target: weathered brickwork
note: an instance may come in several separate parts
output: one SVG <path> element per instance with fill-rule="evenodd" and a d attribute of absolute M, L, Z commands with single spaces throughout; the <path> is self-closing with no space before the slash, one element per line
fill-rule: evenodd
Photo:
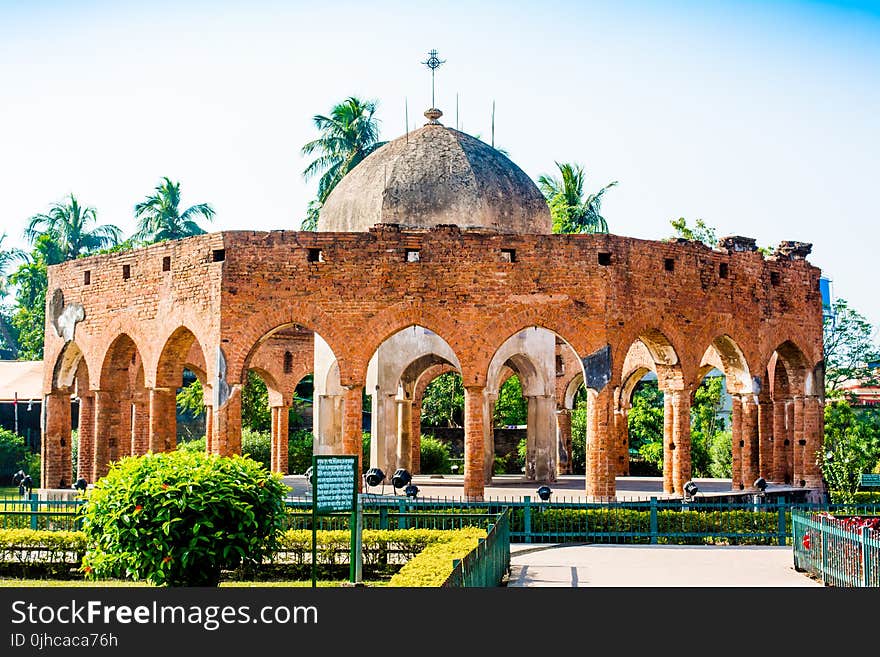
<path fill-rule="evenodd" d="M 478 498 L 484 489 L 484 404 L 480 403 L 493 355 L 508 338 L 532 325 L 553 331 L 577 353 L 563 356 L 565 375 L 557 378 L 557 408 L 563 410 L 573 368 L 591 390 L 586 487 L 592 497 L 612 496 L 626 446 L 619 415 L 627 410 L 632 389 L 625 366 L 633 344 L 643 344 L 641 368 L 656 370 L 668 402 L 666 490 L 678 492 L 691 473 L 688 411 L 695 389 L 711 366 L 726 373 L 730 392 L 741 396 L 734 406 L 734 487 L 750 487 L 756 475 L 814 485 L 819 479 L 812 453 L 821 445 L 822 327 L 818 272 L 795 247 L 768 259 L 734 239 L 725 250 L 713 250 L 698 243 L 647 241 L 611 235 L 515 235 L 445 226 L 424 230 L 404 230 L 382 224 L 365 233 L 251 232 L 214 233 L 119 254 L 84 258 L 49 268 L 49 296 L 61 289 L 65 306 L 80 304 L 84 315 L 67 343 L 55 329 L 56 313 L 47 308 L 45 392 L 58 402 L 47 404 L 44 474 L 46 486 L 71 483 L 60 462 L 69 446 L 60 444 L 71 420 L 60 408 L 77 381 L 86 380 L 94 406 L 80 418 L 91 425 L 79 433 L 91 451 L 92 478 L 101 476 L 109 460 L 145 449 L 173 449 L 173 405 L 169 400 L 186 366 L 203 379 L 210 420 L 208 432 L 211 451 L 228 454 L 240 450 L 240 398 L 248 369 L 256 369 L 270 384 L 274 408 L 288 408 L 296 382 L 311 369 L 312 331 L 327 341 L 337 360 L 344 400 L 342 440 L 346 453 L 360 453 L 361 395 L 370 358 L 385 339 L 408 326 L 421 325 L 444 338 L 459 360 L 467 392 L 465 494 Z M 274 434 L 273 466 L 280 468 L 285 457 Z M 418 262 L 407 262 L 407 251 L 418 251 Z M 789 445 L 777 445 L 782 430 Z M 413 452 L 419 432 L 411 431 Z M 285 430 L 277 420 L 272 434 Z M 411 422 L 419 415 L 415 400 Z"/>

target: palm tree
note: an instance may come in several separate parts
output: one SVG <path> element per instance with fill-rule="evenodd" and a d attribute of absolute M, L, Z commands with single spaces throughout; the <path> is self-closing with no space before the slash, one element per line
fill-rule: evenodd
<path fill-rule="evenodd" d="M 302 155 L 307 156 L 317 153 L 317 157 L 307 166 L 303 173 L 304 178 L 308 180 L 320 174 L 317 197 L 318 203 L 323 203 L 338 182 L 361 161 L 384 143 L 378 141 L 379 132 L 378 120 L 373 117 L 377 106 L 375 101 L 364 101 L 352 96 L 333 107 L 329 116 L 315 115 L 312 120 L 321 134 L 319 138 L 309 142 L 302 147 Z"/>
<path fill-rule="evenodd" d="M 14 248 L 3 249 L 3 243 L 8 235 L 5 232 L 0 237 L 0 298 L 4 297 L 7 293 L 7 285 L 8 279 L 6 275 L 6 270 L 14 261 L 22 258 L 23 253 L 20 249 Z"/>
<path fill-rule="evenodd" d="M 60 251 L 62 260 L 69 260 L 96 250 L 115 245 L 119 240 L 121 233 L 120 229 L 113 225 L 98 225 L 90 229 L 89 225 L 97 222 L 96 212 L 94 208 L 81 205 L 72 193 L 64 202 L 53 204 L 48 213 L 35 215 L 30 218 L 28 226 L 25 231 L 25 236 L 33 245 L 42 234 L 49 235 Z"/>
<path fill-rule="evenodd" d="M 211 205 L 204 203 L 191 206 L 181 213 L 179 209 L 180 197 L 180 182 L 174 183 L 166 176 L 155 188 L 155 193 L 149 196 L 143 201 L 135 205 L 135 217 L 138 221 L 138 227 L 133 239 L 149 243 L 167 240 L 173 240 L 206 233 L 194 220 L 198 215 L 211 222 L 216 212 Z"/>
<path fill-rule="evenodd" d="M 608 233 L 608 224 L 600 212 L 602 198 L 606 190 L 618 184 L 615 180 L 593 194 L 583 197 L 583 191 L 586 175 L 582 165 L 555 162 L 562 178 L 543 175 L 538 178 L 539 187 L 550 205 L 553 222 L 553 232 L 558 233 Z"/>

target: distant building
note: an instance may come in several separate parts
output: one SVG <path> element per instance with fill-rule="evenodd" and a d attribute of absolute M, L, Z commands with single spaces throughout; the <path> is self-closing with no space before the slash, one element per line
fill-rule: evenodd
<path fill-rule="evenodd" d="M 40 420 L 42 409 L 42 391 L 43 361 L 12 361 L 0 360 L 0 427 L 11 431 L 15 431 L 24 438 L 27 445 L 34 451 L 39 451 L 40 443 Z"/>

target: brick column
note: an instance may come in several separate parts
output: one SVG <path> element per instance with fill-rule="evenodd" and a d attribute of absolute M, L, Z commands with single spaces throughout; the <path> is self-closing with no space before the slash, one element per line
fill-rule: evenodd
<path fill-rule="evenodd" d="M 350 386 L 344 388 L 343 399 L 342 426 L 342 454 L 358 455 L 358 476 L 359 481 L 363 470 L 362 455 L 362 442 L 363 430 L 362 426 L 363 404 L 363 386 Z M 391 476 L 387 471 L 386 475 Z"/>
<path fill-rule="evenodd" d="M 149 451 L 149 435 L 150 431 L 149 408 L 149 399 L 148 395 L 145 391 L 135 395 L 133 402 L 134 407 L 132 433 L 132 437 L 131 454 L 141 456 Z M 176 448 L 176 435 L 174 437 L 174 445 Z M 176 413 L 176 394 L 175 396 L 175 415 Z M 176 432 L 176 422 L 173 430 Z"/>
<path fill-rule="evenodd" d="M 823 484 L 821 469 L 817 462 L 817 452 L 823 449 L 824 437 L 824 408 L 821 401 L 818 397 L 807 397 L 804 401 L 804 439 L 806 443 L 804 451 L 803 471 L 806 488 L 821 488 Z"/>
<path fill-rule="evenodd" d="M 614 452 L 613 437 L 614 433 L 612 389 L 607 385 L 599 394 L 588 388 L 588 421 L 586 477 L 586 492 L 589 499 L 613 498 L 615 494 L 615 470 L 612 458 Z"/>
<path fill-rule="evenodd" d="M 673 426 L 672 431 L 673 437 L 672 464 L 674 492 L 678 495 L 683 495 L 684 485 L 691 477 L 692 471 L 690 422 L 690 411 L 691 405 L 689 391 L 672 391 Z"/>
<path fill-rule="evenodd" d="M 795 486 L 801 486 L 805 485 L 804 461 L 806 442 L 804 435 L 804 397 L 797 396 L 793 400 L 794 423 L 793 436 L 793 479 L 792 484 Z"/>
<path fill-rule="evenodd" d="M 272 472 L 278 472 L 284 475 L 288 474 L 289 407 L 283 406 L 270 406 L 271 420 L 271 450 L 270 463 Z"/>
<path fill-rule="evenodd" d="M 154 453 L 158 453 L 168 451 L 176 447 L 176 390 L 168 388 L 154 388 L 149 390 L 149 450 Z"/>
<path fill-rule="evenodd" d="M 530 414 L 534 413 L 535 437 L 535 477 L 537 481 L 551 483 L 556 481 L 556 450 L 555 398 L 546 394 L 529 398 L 530 406 L 529 405 Z"/>
<path fill-rule="evenodd" d="M 80 396 L 80 401 L 78 435 L 79 444 L 78 451 L 77 478 L 82 478 L 92 483 L 93 470 L 95 419 L 94 413 L 95 403 L 94 394 L 90 392 Z"/>
<path fill-rule="evenodd" d="M 770 476 L 770 481 L 777 483 L 783 483 L 787 480 L 786 448 L 791 445 L 787 437 L 786 422 L 786 402 L 781 399 L 773 401 L 773 467 Z"/>
<path fill-rule="evenodd" d="M 230 387 L 228 396 L 222 404 L 215 404 L 212 415 L 213 429 L 212 428 L 214 453 L 226 456 L 241 454 L 241 385 L 235 384 Z"/>
<path fill-rule="evenodd" d="M 618 442 L 617 475 L 626 477 L 629 473 L 629 443 L 628 420 L 628 409 L 624 408 L 615 412 L 615 427 L 616 425 L 615 437 Z"/>
<path fill-rule="evenodd" d="M 94 407 L 95 428 L 94 433 L 94 444 L 92 464 L 93 470 L 90 481 L 94 482 L 106 475 L 109 469 L 110 453 L 110 441 L 113 435 L 118 429 L 119 402 L 113 392 L 102 390 L 95 390 L 94 395 L 95 402 Z"/>
<path fill-rule="evenodd" d="M 743 460 L 742 456 L 743 448 L 742 415 L 742 400 L 740 395 L 736 394 L 732 396 L 731 423 L 732 445 L 732 462 L 731 466 L 732 476 L 732 490 L 742 490 L 744 487 L 742 476 L 742 466 Z"/>
<path fill-rule="evenodd" d="M 497 395 L 495 395 L 484 392 L 483 399 L 484 399 L 483 416 L 486 420 L 483 424 L 483 451 L 484 473 L 484 484 L 491 482 L 494 472 L 495 445 L 494 438 L 494 412 Z"/>
<path fill-rule="evenodd" d="M 56 391 L 44 396 L 45 412 L 45 422 L 41 444 L 41 463 L 40 484 L 41 488 L 68 488 L 71 484 L 71 400 L 69 391 Z"/>
<path fill-rule="evenodd" d="M 421 438 L 421 404 L 413 403 L 411 407 L 411 425 L 412 447 L 411 463 L 412 469 L 412 474 L 420 474 L 420 460 Z"/>
<path fill-rule="evenodd" d="M 671 391 L 664 391 L 664 413 L 663 436 L 663 489 L 664 493 L 674 493 L 674 484 L 672 446 L 674 442 L 673 431 L 674 421 L 673 400 Z"/>
<path fill-rule="evenodd" d="M 758 478 L 759 456 L 758 413 L 757 399 L 752 395 L 743 395 L 742 436 L 743 445 L 742 458 L 742 481 L 745 489 L 754 490 L 754 481 Z"/>
<path fill-rule="evenodd" d="M 529 480 L 535 480 L 536 476 L 536 433 L 537 429 L 535 407 L 535 396 L 526 397 L 527 406 L 526 441 L 525 478 Z"/>
<path fill-rule="evenodd" d="M 397 448 L 397 467 L 405 469 L 412 474 L 412 401 L 408 399 L 397 399 L 397 410 L 398 418 L 397 427 L 398 431 Z"/>
<path fill-rule="evenodd" d="M 206 453 L 214 453 L 213 427 L 213 407 L 209 404 L 205 406 L 205 425 L 206 447 Z"/>
<path fill-rule="evenodd" d="M 570 474 L 572 470 L 572 444 L 571 413 L 571 409 L 560 409 L 556 411 L 557 434 L 557 438 L 560 449 L 560 457 L 557 463 L 557 473 L 561 475 L 564 474 Z M 566 456 L 565 461 L 563 463 L 562 455 L 563 450 Z"/>
<path fill-rule="evenodd" d="M 467 499 L 483 500 L 484 492 L 484 423 L 488 419 L 483 417 L 484 405 L 484 388 L 480 386 L 465 386 L 464 447 L 464 494 Z"/>
<path fill-rule="evenodd" d="M 759 475 L 763 477 L 767 480 L 771 480 L 774 469 L 774 452 L 775 436 L 773 428 L 774 420 L 774 405 L 768 398 L 764 400 L 759 400 L 758 409 L 758 430 L 759 442 L 758 469 Z"/>
<path fill-rule="evenodd" d="M 786 463 L 786 468 L 788 483 L 794 484 L 794 472 L 795 468 L 794 464 L 795 444 L 794 432 L 795 414 L 795 404 L 794 399 L 790 399 L 785 402 L 786 424 L 786 439 L 787 443 L 785 451 Z"/>
<path fill-rule="evenodd" d="M 132 397 L 127 389 L 120 396 L 118 403 L 118 424 L 116 430 L 110 437 L 108 445 L 109 462 L 115 462 L 126 456 L 129 456 L 132 443 Z"/>

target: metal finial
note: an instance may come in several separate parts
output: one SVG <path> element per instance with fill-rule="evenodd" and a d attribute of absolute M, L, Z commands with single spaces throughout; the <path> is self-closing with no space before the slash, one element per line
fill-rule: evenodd
<path fill-rule="evenodd" d="M 432 110 L 435 106 L 435 95 L 434 74 L 436 69 L 447 61 L 439 59 L 436 49 L 432 49 L 428 54 L 428 59 L 421 63 L 426 66 L 431 70 L 432 76 Z"/>

